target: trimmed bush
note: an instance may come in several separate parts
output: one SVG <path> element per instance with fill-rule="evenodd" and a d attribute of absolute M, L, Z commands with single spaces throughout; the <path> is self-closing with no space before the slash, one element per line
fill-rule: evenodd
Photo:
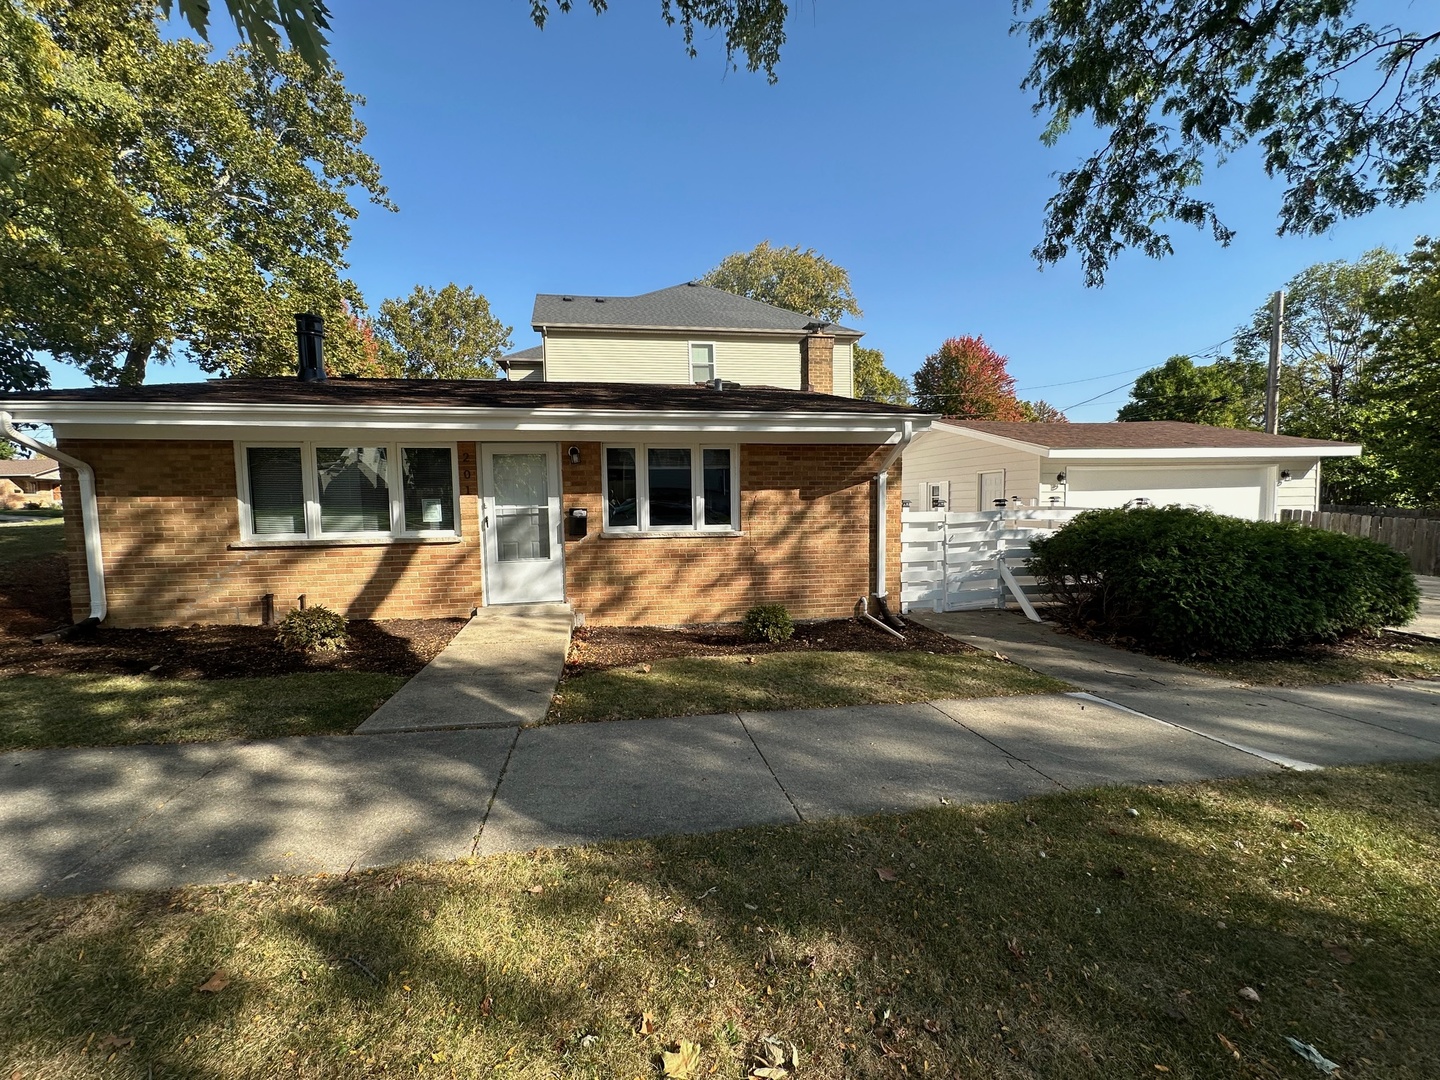
<path fill-rule="evenodd" d="M 347 621 L 342 615 L 326 607 L 317 605 L 303 609 L 292 610 L 277 625 L 277 639 L 282 647 L 291 651 L 307 653 L 322 650 L 337 650 L 344 647 L 347 639 Z"/>
<path fill-rule="evenodd" d="M 788 640 L 793 636 L 794 628 L 793 622 L 785 606 L 780 604 L 767 604 L 754 606 L 745 613 L 743 623 L 746 639 L 753 641 L 764 641 L 774 645 Z"/>
<path fill-rule="evenodd" d="M 1169 655 L 1241 656 L 1407 623 L 1418 609 L 1419 591 L 1406 556 L 1374 541 L 1285 522 L 1252 522 L 1201 511 L 1168 507 L 1085 511 L 1052 536 L 1032 541 L 1029 568 L 1059 605 L 1058 617 L 1069 626 L 1127 637 L 1143 647 Z"/>

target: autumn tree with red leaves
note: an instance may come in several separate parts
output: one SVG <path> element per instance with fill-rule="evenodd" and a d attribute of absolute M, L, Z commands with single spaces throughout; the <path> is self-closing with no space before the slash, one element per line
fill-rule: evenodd
<path fill-rule="evenodd" d="M 946 340 L 937 352 L 927 357 L 914 376 L 914 402 L 920 408 L 952 418 L 1009 421 L 1022 421 L 1028 418 L 1015 393 L 1015 381 L 1006 371 L 1007 358 L 994 350 L 980 336 L 962 336 Z"/>

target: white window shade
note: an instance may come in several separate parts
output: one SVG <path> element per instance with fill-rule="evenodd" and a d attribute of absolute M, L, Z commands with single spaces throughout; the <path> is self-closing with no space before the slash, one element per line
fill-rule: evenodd
<path fill-rule="evenodd" d="M 391 527 L 386 447 L 317 447 L 316 454 L 321 533 L 333 534 L 388 532 Z"/>

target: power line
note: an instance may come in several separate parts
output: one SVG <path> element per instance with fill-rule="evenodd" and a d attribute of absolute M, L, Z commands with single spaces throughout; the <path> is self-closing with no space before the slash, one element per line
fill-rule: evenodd
<path fill-rule="evenodd" d="M 1098 380 L 1132 372 L 1145 370 L 1154 365 L 1144 365 L 1139 367 L 1108 373 L 1077 380 L 1032 386 L 1020 387 L 1016 389 L 1017 393 L 1049 388 L 1071 385 Z"/>

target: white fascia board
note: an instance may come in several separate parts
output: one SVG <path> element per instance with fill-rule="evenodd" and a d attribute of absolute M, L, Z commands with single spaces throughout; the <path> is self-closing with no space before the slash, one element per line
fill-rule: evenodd
<path fill-rule="evenodd" d="M 948 423 L 937 419 L 931 426 L 931 430 L 960 436 L 1044 457 L 1051 454 L 1050 448 L 1040 445 L 962 426 Z"/>
<path fill-rule="evenodd" d="M 242 427 L 284 430 L 323 427 L 362 430 L 464 430 L 494 432 L 606 433 L 616 431 L 636 432 L 797 433 L 872 433 L 894 439 L 907 418 L 915 426 L 927 425 L 928 417 L 891 417 L 883 414 L 718 412 L 713 410 L 628 412 L 572 409 L 497 409 L 446 407 L 351 407 L 296 405 L 240 405 L 60 402 L 38 402 L 9 406 L 16 419 L 74 428 L 99 425 L 138 428 Z"/>
<path fill-rule="evenodd" d="M 570 324 L 538 323 L 532 325 L 532 329 L 543 334 L 549 331 L 582 331 L 589 335 L 610 332 L 671 335 L 682 334 L 702 334 L 792 338 L 798 342 L 813 333 L 804 329 L 766 329 L 702 326 L 674 326 L 595 324 Z M 862 331 L 824 331 L 824 333 L 839 340 L 855 341 L 866 335 Z"/>
<path fill-rule="evenodd" d="M 1350 444 L 1338 446 L 1323 446 L 1215 448 L 1196 447 L 1153 449 L 1054 449 L 1044 455 L 1054 462 L 1094 462 L 1197 461 L 1261 461 L 1283 459 L 1307 459 L 1360 456 L 1362 446 Z"/>

